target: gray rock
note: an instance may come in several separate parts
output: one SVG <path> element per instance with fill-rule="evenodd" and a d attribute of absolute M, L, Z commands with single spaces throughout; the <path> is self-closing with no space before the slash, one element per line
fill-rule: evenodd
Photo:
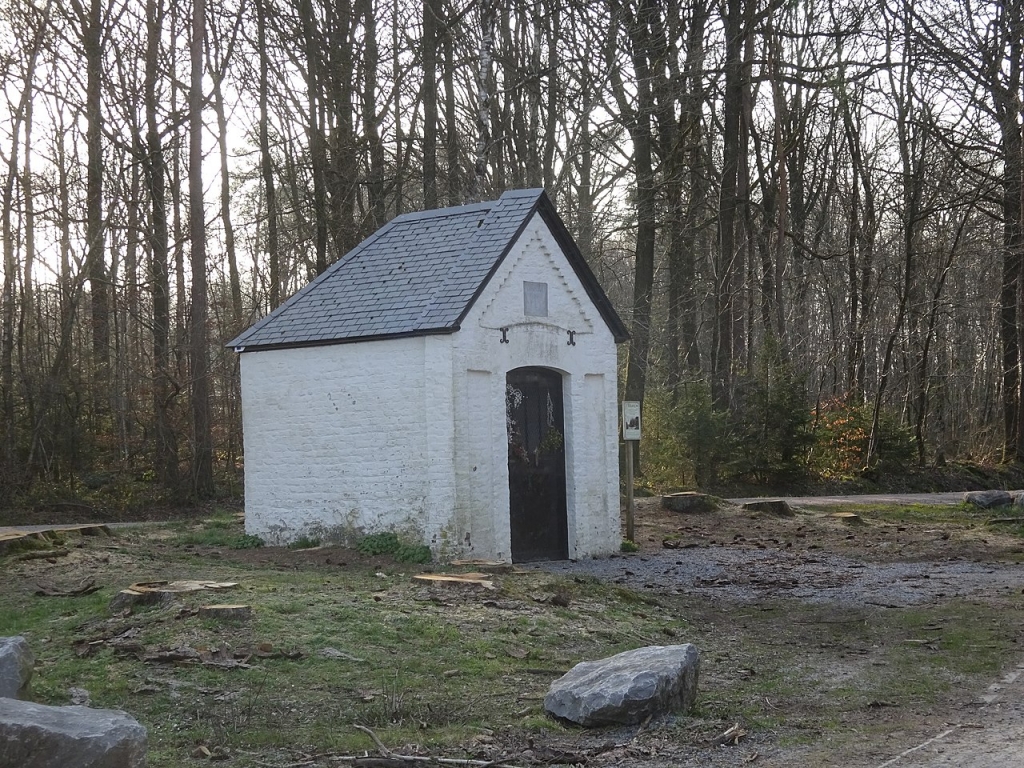
<path fill-rule="evenodd" d="M 141 768 L 145 763 L 147 735 L 145 728 L 129 715 L 120 711 L 96 709 L 78 706 L 56 707 L 9 699 L 0 699 L 0 765 L 4 768 L 124 768 Z"/>
<path fill-rule="evenodd" d="M 25 638 L 20 636 L 0 638 L 0 698 L 27 698 L 34 665 L 34 656 Z"/>
<path fill-rule="evenodd" d="M 1013 500 L 1009 492 L 1001 490 L 986 490 L 984 491 L 972 491 L 964 494 L 964 502 L 985 509 L 1010 505 Z"/>
<path fill-rule="evenodd" d="M 699 668 L 699 651 L 691 644 L 667 646 L 651 646 L 629 651 L 595 662 L 582 662 L 552 684 L 545 698 L 545 710 L 553 716 L 586 727 L 639 724 L 649 717 L 675 711 L 684 712 L 690 709 L 696 700 Z"/>

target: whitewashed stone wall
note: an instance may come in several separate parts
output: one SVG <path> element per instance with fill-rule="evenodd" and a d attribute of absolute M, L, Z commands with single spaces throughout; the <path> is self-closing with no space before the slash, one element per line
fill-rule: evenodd
<path fill-rule="evenodd" d="M 245 471 L 246 531 L 274 544 L 285 544 L 304 535 L 330 540 L 350 540 L 363 533 L 393 530 L 431 542 L 440 541 L 442 522 L 454 504 L 451 449 L 450 337 L 418 337 L 404 339 L 242 353 L 241 361 Z"/>
<path fill-rule="evenodd" d="M 616 350 L 614 339 L 541 218 L 535 215 L 454 335 L 455 414 L 456 530 L 465 556 L 511 559 L 505 397 L 506 373 L 516 368 L 535 365 L 554 369 L 562 373 L 565 426 L 569 557 L 575 559 L 616 552 L 621 541 L 619 513 Z M 548 317 L 528 317 L 524 313 L 523 281 L 548 284 Z M 575 346 L 568 345 L 568 330 L 575 331 Z M 507 328 L 507 344 L 500 343 L 502 328 Z"/>
<path fill-rule="evenodd" d="M 243 353 L 241 357 L 245 467 L 246 530 L 273 544 L 285 544 L 303 536 L 351 542 L 360 535 L 389 529 L 429 544 L 437 555 L 511 560 L 505 397 L 506 372 L 522 366 L 545 366 L 562 373 L 565 423 L 569 556 L 574 559 L 616 552 L 620 541 L 619 515 L 616 356 L 614 339 L 540 217 L 536 214 L 455 334 Z M 528 317 L 524 314 L 523 280 L 548 284 L 548 317 Z M 568 344 L 567 330 L 575 331 L 575 347 Z M 508 344 L 500 344 L 502 327 L 507 328 Z"/>

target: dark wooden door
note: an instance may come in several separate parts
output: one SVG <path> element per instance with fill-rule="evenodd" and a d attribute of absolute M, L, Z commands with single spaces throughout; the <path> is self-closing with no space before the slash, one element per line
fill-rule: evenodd
<path fill-rule="evenodd" d="M 558 372 L 543 368 L 529 367 L 516 369 L 507 374 L 506 398 L 511 532 L 511 552 L 513 562 L 568 559 L 565 459 L 562 378 Z"/>

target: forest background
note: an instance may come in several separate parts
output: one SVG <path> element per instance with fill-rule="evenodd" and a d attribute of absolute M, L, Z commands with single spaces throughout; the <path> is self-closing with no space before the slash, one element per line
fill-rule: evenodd
<path fill-rule="evenodd" d="M 236 354 L 223 345 L 398 213 L 497 197 L 507 188 L 544 186 L 632 332 L 622 357 L 624 398 L 644 401 L 643 482 L 653 487 L 801 483 L 962 461 L 1019 463 L 1024 457 L 1020 334 L 1024 328 L 1022 134 L 1023 0 L 421 0 L 0 0 L 0 196 L 2 200 L 3 289 L 0 313 L 0 507 L 77 498 L 124 506 L 241 494 L 241 432 Z"/>

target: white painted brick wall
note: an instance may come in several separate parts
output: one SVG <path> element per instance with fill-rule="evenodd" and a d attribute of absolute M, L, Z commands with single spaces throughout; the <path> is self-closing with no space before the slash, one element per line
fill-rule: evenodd
<path fill-rule="evenodd" d="M 504 403 L 506 374 L 517 367 L 546 366 L 562 372 L 566 436 L 566 467 L 570 557 L 575 559 L 617 552 L 621 541 L 618 476 L 617 360 L 614 339 L 540 217 L 534 216 L 467 316 L 455 337 L 454 360 L 457 425 L 455 458 L 458 538 L 473 545 L 466 553 L 475 557 L 510 559 L 508 468 Z M 548 318 L 527 317 L 524 313 L 522 282 L 548 283 Z M 569 346 L 567 330 L 576 330 L 575 346 Z M 508 344 L 500 344 L 502 326 L 507 328 Z"/>
<path fill-rule="evenodd" d="M 525 366 L 548 366 L 563 373 L 570 557 L 579 558 L 615 552 L 620 542 L 618 471 L 616 353 L 613 338 L 540 218 L 536 215 L 477 301 L 457 334 L 245 353 L 241 355 L 245 460 L 246 531 L 277 545 L 305 535 L 352 540 L 360 534 L 392 529 L 423 541 L 443 557 L 466 556 L 510 560 L 510 529 L 504 380 L 509 370 Z M 548 318 L 529 318 L 524 315 L 522 281 L 548 283 Z M 509 344 L 500 344 L 500 327 L 508 327 Z M 576 346 L 568 346 L 566 329 L 576 331 Z"/>
<path fill-rule="evenodd" d="M 450 507 L 454 482 L 443 483 L 444 448 L 437 456 L 429 442 L 434 435 L 428 428 L 428 406 L 437 411 L 436 388 L 446 389 L 450 373 L 433 370 L 444 356 L 432 355 L 428 364 L 424 348 L 450 347 L 450 337 L 421 338 L 242 353 L 241 360 L 245 460 L 246 530 L 273 543 L 286 543 L 304 535 L 346 536 L 389 529 L 415 532 L 430 541 L 436 533 L 438 513 L 429 506 L 441 502 Z M 426 402 L 429 391 L 435 402 Z"/>

